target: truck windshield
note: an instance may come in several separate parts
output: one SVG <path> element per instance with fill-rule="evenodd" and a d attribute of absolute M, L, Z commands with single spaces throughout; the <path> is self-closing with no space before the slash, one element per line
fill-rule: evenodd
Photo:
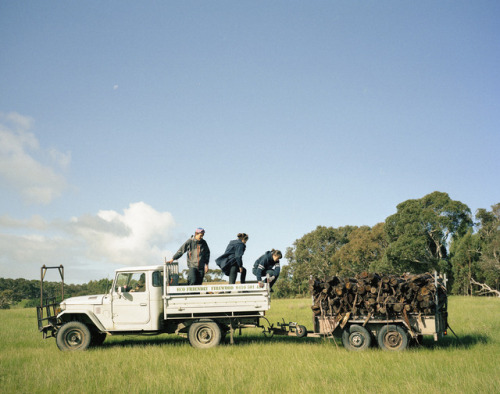
<path fill-rule="evenodd" d="M 118 274 L 115 284 L 114 292 L 118 292 L 118 288 L 122 288 L 122 291 L 131 292 L 146 292 L 146 276 L 145 272 L 123 272 Z"/>

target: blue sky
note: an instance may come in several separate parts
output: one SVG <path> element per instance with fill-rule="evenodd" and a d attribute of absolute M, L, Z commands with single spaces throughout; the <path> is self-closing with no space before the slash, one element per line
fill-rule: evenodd
<path fill-rule="evenodd" d="M 209 1 L 68 1 L 3 1 L 0 6 L 0 277 L 38 279 L 41 265 L 65 265 L 66 282 L 79 283 L 112 276 L 113 269 L 126 265 L 156 264 L 171 256 L 198 226 L 206 228 L 206 239 L 212 251 L 211 266 L 239 231 L 250 235 L 243 263 L 248 269 L 265 250 L 286 248 L 317 226 L 374 225 L 395 212 L 398 203 L 439 190 L 468 205 L 472 211 L 499 203 L 500 91 L 500 3 L 493 1 Z"/>

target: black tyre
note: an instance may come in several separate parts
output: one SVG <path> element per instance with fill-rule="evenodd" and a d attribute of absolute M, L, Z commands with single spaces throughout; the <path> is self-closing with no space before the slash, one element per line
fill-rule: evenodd
<path fill-rule="evenodd" d="M 396 325 L 384 325 L 380 330 L 377 337 L 378 344 L 381 349 L 391 351 L 401 351 L 406 349 L 408 345 L 408 336 L 406 330 L 400 326 Z"/>
<path fill-rule="evenodd" d="M 210 321 L 201 321 L 194 323 L 189 327 L 188 336 L 190 342 L 193 347 L 198 348 L 209 348 L 217 346 L 221 340 L 221 332 L 220 328 L 216 322 Z"/>
<path fill-rule="evenodd" d="M 221 331 L 221 342 L 222 344 L 225 340 L 227 336 L 227 335 L 230 331 L 230 327 L 226 325 L 219 325 L 219 327 Z"/>
<path fill-rule="evenodd" d="M 56 343 L 58 347 L 61 351 L 65 351 L 86 350 L 90 346 L 91 340 L 91 333 L 87 326 L 80 322 L 76 321 L 72 321 L 65 324 L 58 330 L 56 338 Z"/>
<path fill-rule="evenodd" d="M 305 326 L 301 325 L 297 325 L 296 328 L 296 336 L 300 338 L 306 337 L 307 335 L 307 328 Z"/>
<path fill-rule="evenodd" d="M 352 351 L 361 351 L 365 350 L 370 347 L 372 338 L 371 335 L 367 329 L 359 325 L 351 325 L 343 331 L 342 336 L 342 342 L 345 348 Z"/>
<path fill-rule="evenodd" d="M 417 335 L 417 336 L 413 338 L 409 337 L 408 347 L 416 347 L 422 345 L 423 341 L 423 335 Z"/>
<path fill-rule="evenodd" d="M 103 344 L 107 336 L 107 334 L 96 331 L 92 331 L 91 336 L 91 346 L 95 346 L 93 347 L 99 346 Z"/>

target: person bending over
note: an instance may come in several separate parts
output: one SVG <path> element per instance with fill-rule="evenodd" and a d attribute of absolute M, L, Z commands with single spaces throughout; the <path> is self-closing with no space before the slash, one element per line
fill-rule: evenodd
<path fill-rule="evenodd" d="M 279 276 L 280 272 L 280 260 L 282 257 L 281 251 L 272 249 L 271 251 L 268 251 L 258 259 L 254 262 L 253 273 L 257 278 L 260 287 L 263 287 L 265 282 L 267 281 L 267 275 L 269 275 L 269 281 L 271 290 L 276 282 Z"/>

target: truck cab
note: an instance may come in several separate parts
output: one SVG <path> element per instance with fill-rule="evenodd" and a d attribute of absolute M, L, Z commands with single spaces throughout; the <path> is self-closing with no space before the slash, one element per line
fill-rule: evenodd
<path fill-rule="evenodd" d="M 89 319 L 100 332 L 153 331 L 160 329 L 160 319 L 162 315 L 163 307 L 162 297 L 163 293 L 163 266 L 159 265 L 117 269 L 115 274 L 115 278 L 110 292 L 106 294 L 75 297 L 64 300 L 60 303 L 61 312 L 57 317 L 62 322 L 67 322 L 73 320 Z"/>

